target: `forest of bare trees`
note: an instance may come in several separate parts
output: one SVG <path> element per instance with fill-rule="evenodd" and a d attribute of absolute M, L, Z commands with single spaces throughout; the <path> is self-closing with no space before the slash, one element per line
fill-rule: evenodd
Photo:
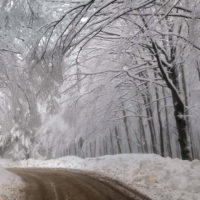
<path fill-rule="evenodd" d="M 191 0 L 81 0 L 77 1 L 47 0 L 37 1 L 25 0 L 1 0 L 0 37 L 0 111 L 0 156 L 4 157 L 11 156 L 16 159 L 42 156 L 47 157 L 57 157 L 67 155 L 77 155 L 83 157 L 91 157 L 108 154 L 129 153 L 154 153 L 166 157 L 177 157 L 186 160 L 200 159 L 200 115 L 200 55 L 200 0 Z"/>

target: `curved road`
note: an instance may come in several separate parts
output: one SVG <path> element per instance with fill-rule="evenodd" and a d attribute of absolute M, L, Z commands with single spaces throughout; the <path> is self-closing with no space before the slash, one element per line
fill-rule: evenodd
<path fill-rule="evenodd" d="M 26 185 L 22 192 L 23 192 L 25 196 L 25 200 L 149 200 L 151 199 L 143 195 L 138 192 L 131 189 L 119 182 L 90 173 L 85 173 L 78 171 L 51 169 L 8 169 L 12 172 L 16 174 L 22 178 Z"/>

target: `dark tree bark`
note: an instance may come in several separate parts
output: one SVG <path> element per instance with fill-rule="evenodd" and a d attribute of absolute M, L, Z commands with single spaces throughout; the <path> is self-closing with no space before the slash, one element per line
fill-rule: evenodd
<path fill-rule="evenodd" d="M 187 128 L 187 124 L 185 114 L 186 109 L 184 104 L 180 96 L 179 91 L 179 84 L 178 77 L 179 73 L 175 64 L 170 71 L 170 78 L 165 70 L 160 58 L 158 50 L 156 45 L 154 41 L 152 41 L 152 45 L 158 65 L 159 68 L 161 72 L 162 76 L 166 83 L 169 89 L 171 90 L 174 108 L 174 115 L 179 136 L 179 141 L 181 152 L 181 156 L 183 160 L 192 160 L 191 151 L 189 145 Z M 172 49 L 172 56 L 174 56 L 175 52 L 174 53 L 175 49 Z M 174 58 L 170 59 L 173 60 L 173 59 Z"/>
<path fill-rule="evenodd" d="M 163 156 L 164 158 L 165 154 L 164 142 L 163 129 L 162 120 L 160 110 L 160 100 L 158 87 L 156 85 L 155 89 L 156 97 L 157 113 L 159 126 L 160 136 L 160 148 L 161 156 Z M 154 76 L 155 74 L 155 78 L 157 78 L 157 73 L 155 70 Z"/>
<path fill-rule="evenodd" d="M 173 157 L 171 144 L 171 140 L 169 126 L 169 119 L 167 105 L 167 101 L 164 88 L 162 88 L 163 95 L 164 99 L 164 107 L 165 113 L 166 125 L 166 129 L 167 143 L 167 147 L 168 153 L 170 157 Z"/>
<path fill-rule="evenodd" d="M 187 129 L 190 138 L 191 152 L 193 159 L 194 157 L 194 149 L 195 147 L 193 143 L 193 138 L 192 129 L 189 117 L 189 112 L 187 108 L 185 112 L 186 118 L 187 127 L 188 131 Z M 182 85 L 184 93 L 185 104 L 188 108 L 189 103 L 188 105 L 188 93 L 186 84 L 185 73 L 184 68 L 185 67 L 181 66 L 182 78 Z"/>

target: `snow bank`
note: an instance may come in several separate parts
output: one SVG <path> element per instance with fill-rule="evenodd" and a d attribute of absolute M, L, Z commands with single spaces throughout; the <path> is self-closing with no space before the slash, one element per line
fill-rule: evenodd
<path fill-rule="evenodd" d="M 157 155 L 128 154 L 130 155 L 126 155 L 106 156 L 94 159 L 86 159 L 84 163 L 83 168 L 100 172 L 104 174 L 122 181 L 144 193 L 153 199 L 158 200 L 200 200 L 200 161 L 196 160 L 192 162 L 179 160 L 180 159 L 163 158 Z"/>
<path fill-rule="evenodd" d="M 32 167 L 65 168 L 71 168 L 75 169 L 88 170 L 101 173 L 112 178 L 114 178 L 124 182 L 130 186 L 144 193 L 150 197 L 154 200 L 200 200 L 200 161 L 196 160 L 191 162 L 179 160 L 180 159 L 163 158 L 157 155 L 149 154 L 120 154 L 122 155 L 106 156 L 96 158 L 92 158 L 82 159 L 77 157 L 71 156 L 61 158 L 53 160 L 33 160 L 21 161 L 13 163 L 9 163 L 10 166 L 19 167 Z"/>
<path fill-rule="evenodd" d="M 43 160 L 36 160 L 32 159 L 24 160 L 13 162 L 9 162 L 5 165 L 3 166 L 15 167 L 32 168 L 66 168 L 81 169 L 83 165 L 84 160 L 78 157 L 74 156 L 66 156 L 68 157 L 57 158 L 59 159 Z M 1 160 L 0 162 L 1 164 Z"/>
<path fill-rule="evenodd" d="M 4 169 L 0 167 L 0 200 L 20 200 L 22 196 L 20 195 L 23 195 L 19 193 L 19 190 L 22 189 L 23 185 L 23 184 L 20 178 L 19 177 Z"/>

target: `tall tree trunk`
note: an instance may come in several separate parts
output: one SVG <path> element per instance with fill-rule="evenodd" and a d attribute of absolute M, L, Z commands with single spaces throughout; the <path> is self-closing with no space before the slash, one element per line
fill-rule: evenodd
<path fill-rule="evenodd" d="M 200 80 L 200 69 L 198 61 L 196 64 L 197 64 L 197 67 L 196 67 L 198 74 L 199 82 Z"/>
<path fill-rule="evenodd" d="M 97 143 L 95 138 L 94 145 L 94 150 L 93 157 L 96 157 L 97 152 L 96 154 L 97 151 L 96 146 L 97 146 L 96 143 Z"/>
<path fill-rule="evenodd" d="M 198 141 L 200 147 L 200 134 L 198 132 Z M 198 156 L 197 156 L 199 160 L 200 158 L 200 151 L 198 151 Z"/>
<path fill-rule="evenodd" d="M 187 129 L 190 139 L 191 151 L 193 159 L 194 157 L 194 149 L 193 138 L 191 123 L 190 125 L 189 113 L 188 109 L 186 109 L 185 112 L 186 117 Z M 181 66 L 182 78 L 182 88 L 183 86 L 184 95 L 185 103 L 186 107 L 188 107 L 188 95 L 186 83 L 185 79 L 185 75 L 184 66 Z"/>
<path fill-rule="evenodd" d="M 137 108 L 138 106 L 138 111 L 139 119 L 138 117 L 139 129 L 141 141 L 142 149 L 144 153 L 148 153 L 148 147 L 146 137 L 145 130 L 142 117 L 141 114 L 142 116 L 142 111 L 140 103 L 138 103 Z"/>
<path fill-rule="evenodd" d="M 126 112 L 123 108 L 123 121 L 124 123 L 126 136 L 128 145 L 129 153 L 130 153 L 134 152 L 132 151 L 131 142 L 130 134 L 127 121 Z"/>
<path fill-rule="evenodd" d="M 153 153 L 157 154 L 158 153 L 157 146 L 156 132 L 153 118 L 152 104 L 150 90 L 149 92 L 149 87 L 148 83 L 146 83 L 144 84 L 146 88 L 145 87 L 146 92 L 141 91 L 143 92 L 141 94 L 144 102 L 147 116 L 147 121 L 149 126 L 150 134 L 151 138 L 152 148 Z M 143 78 L 147 78 L 148 76 L 148 74 L 144 75 L 146 74 L 143 73 L 138 74 Z"/>
<path fill-rule="evenodd" d="M 90 154 L 89 152 L 90 156 L 91 158 L 92 156 L 92 143 L 90 141 L 89 146 Z"/>
<path fill-rule="evenodd" d="M 107 146 L 107 135 L 106 135 L 103 140 L 103 144 L 104 148 L 103 146 L 104 151 L 104 155 L 105 155 L 109 154 Z"/>
<path fill-rule="evenodd" d="M 167 49 L 162 49 L 154 40 L 154 38 L 150 37 L 149 38 L 151 42 L 151 47 L 147 47 L 150 51 L 150 53 L 154 55 L 161 73 L 161 75 L 163 79 L 166 83 L 168 87 L 171 91 L 172 95 L 174 110 L 174 115 L 178 132 L 179 136 L 179 141 L 181 152 L 182 159 L 187 160 L 191 160 L 192 158 L 191 154 L 191 150 L 189 146 L 187 127 L 187 125 L 185 115 L 185 105 L 180 96 L 179 83 L 179 75 L 177 70 L 177 66 L 175 62 L 176 50 L 176 44 L 174 44 L 173 36 L 169 34 L 168 38 L 165 39 L 167 39 L 169 43 L 168 45 L 170 49 L 170 59 L 166 59 L 169 65 L 171 65 L 170 68 L 170 74 L 167 70 L 168 66 L 165 61 L 163 62 L 162 58 L 159 56 L 163 53 L 161 52 L 166 52 Z M 145 17 L 141 17 L 144 24 L 144 26 L 148 31 L 149 29 L 148 24 L 144 18 Z M 174 26 L 175 25 L 169 25 L 169 32 L 173 32 Z M 182 29 L 182 26 L 180 26 L 178 31 L 179 35 Z"/>
<path fill-rule="evenodd" d="M 159 126 L 160 136 L 160 146 L 161 156 L 163 156 L 164 158 L 165 154 L 164 142 L 163 129 L 162 120 L 160 112 L 160 104 L 159 93 L 157 85 L 155 88 L 156 97 L 157 113 Z M 157 78 L 157 76 L 156 72 L 157 74 L 156 70 L 154 74 L 155 78 Z"/>
<path fill-rule="evenodd" d="M 163 61 L 160 56 L 160 52 L 158 49 L 159 45 L 155 42 L 153 38 L 149 38 L 151 42 L 152 47 L 148 49 L 150 50 L 150 52 L 154 55 L 161 73 L 163 79 L 166 83 L 169 89 L 171 90 L 174 108 L 174 115 L 179 136 L 179 140 L 181 151 L 181 155 L 183 160 L 190 160 L 192 159 L 191 152 L 189 145 L 188 137 L 187 126 L 185 115 L 185 106 L 180 96 L 179 83 L 178 73 L 176 63 L 175 65 L 176 48 L 174 44 L 173 43 L 173 37 L 169 34 L 168 41 L 169 39 L 170 55 L 170 59 L 169 64 L 173 67 L 170 67 L 170 74 L 171 76 L 169 78 L 169 74 L 165 68 L 169 67 L 163 63 Z M 144 25 L 147 30 L 149 30 L 148 23 L 147 24 L 144 18 L 142 18 Z M 169 32 L 173 32 L 173 27 L 169 27 Z"/>
<path fill-rule="evenodd" d="M 152 112 L 153 114 L 151 107 L 151 102 L 149 97 L 145 95 L 143 95 L 143 97 L 146 108 L 147 119 L 150 131 L 151 140 L 153 153 L 157 154 L 158 153 L 157 148 L 156 133 L 153 119 Z"/>
<path fill-rule="evenodd" d="M 144 150 L 145 153 L 148 153 L 148 147 L 146 137 L 145 130 L 142 117 L 139 117 L 139 126 L 141 137 L 142 146 Z"/>
<path fill-rule="evenodd" d="M 162 89 L 164 100 L 164 108 L 165 112 L 166 126 L 166 130 L 167 142 L 167 146 L 168 152 L 170 157 L 173 157 L 171 143 L 170 133 L 169 126 L 169 119 L 167 105 L 167 101 L 164 87 L 162 87 Z"/>
<path fill-rule="evenodd" d="M 179 141 L 181 149 L 181 155 L 183 160 L 191 160 L 191 154 L 189 144 L 187 130 L 187 123 L 185 115 L 185 109 L 183 104 L 177 100 L 177 98 L 173 95 L 174 113 L 175 118 L 178 131 L 179 135 Z"/>
<path fill-rule="evenodd" d="M 163 78 L 166 82 L 167 86 L 168 86 L 172 93 L 172 96 L 174 108 L 174 115 L 176 122 L 177 129 L 179 134 L 179 140 L 181 151 L 181 155 L 183 160 L 192 160 L 191 151 L 189 145 L 188 137 L 187 126 L 185 115 L 185 106 L 180 96 L 179 89 L 179 75 L 177 70 L 177 66 L 174 64 L 170 71 L 170 78 L 165 70 L 161 60 L 159 54 L 157 47 L 154 41 L 152 39 L 152 45 L 159 68 L 161 72 Z M 175 56 L 175 49 L 171 48 L 172 53 L 171 54 L 173 58 L 171 58 L 172 62 L 172 64 Z"/>
<path fill-rule="evenodd" d="M 112 136 L 112 132 L 110 128 L 110 152 L 113 156 L 114 152 L 113 141 Z"/>
<path fill-rule="evenodd" d="M 192 160 L 191 150 L 190 148 L 188 136 L 188 132 L 186 114 L 186 108 L 182 100 L 174 93 L 176 92 L 172 90 L 172 96 L 174 108 L 174 114 L 178 131 L 179 135 L 179 140 L 181 151 L 181 156 L 183 160 Z M 176 65 L 175 64 L 171 70 L 171 79 L 177 91 L 180 91 L 179 82 L 179 75 L 178 70 Z"/>
<path fill-rule="evenodd" d="M 117 145 L 118 149 L 118 153 L 122 153 L 122 152 L 119 140 L 119 136 L 118 131 L 116 126 L 115 129 L 115 133 Z"/>

